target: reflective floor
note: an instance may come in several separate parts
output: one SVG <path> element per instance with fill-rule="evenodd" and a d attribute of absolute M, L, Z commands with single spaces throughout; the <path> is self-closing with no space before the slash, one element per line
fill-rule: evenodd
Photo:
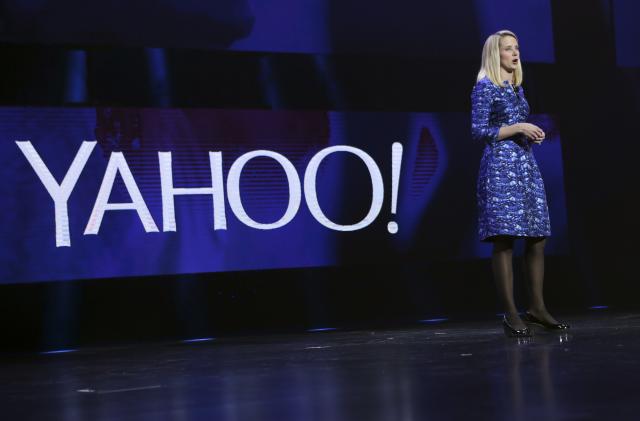
<path fill-rule="evenodd" d="M 401 329 L 373 331 L 335 331 L 288 335 L 214 339 L 206 341 L 78 350 L 74 352 L 0 357 L 0 417 L 4 420 L 252 420 L 401 420 L 450 419 L 535 420 L 640 419 L 640 314 L 605 312 L 556 316 L 572 325 L 570 333 L 558 334 L 539 332 L 527 342 L 503 336 L 500 321 L 445 322 Z"/>

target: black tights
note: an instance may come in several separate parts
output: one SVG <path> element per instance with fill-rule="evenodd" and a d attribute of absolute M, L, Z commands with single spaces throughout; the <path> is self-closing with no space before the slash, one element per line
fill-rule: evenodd
<path fill-rule="evenodd" d="M 499 236 L 494 239 L 492 258 L 492 265 L 497 291 L 503 305 L 507 319 L 514 328 L 523 328 L 524 324 L 519 317 L 513 294 L 513 269 L 512 260 L 514 238 L 507 236 Z M 525 239 L 524 266 L 526 278 L 526 285 L 529 298 L 529 311 L 538 317 L 553 323 L 557 322 L 548 312 L 545 306 L 543 296 L 544 264 L 544 248 L 546 241 L 546 237 L 529 237 Z"/>

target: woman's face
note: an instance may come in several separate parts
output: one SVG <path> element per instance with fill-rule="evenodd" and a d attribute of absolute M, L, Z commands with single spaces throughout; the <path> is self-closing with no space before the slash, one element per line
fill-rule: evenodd
<path fill-rule="evenodd" d="M 501 67 L 506 71 L 510 73 L 514 71 L 518 64 L 520 58 L 519 47 L 517 40 L 511 36 L 505 36 L 500 39 L 500 57 Z"/>

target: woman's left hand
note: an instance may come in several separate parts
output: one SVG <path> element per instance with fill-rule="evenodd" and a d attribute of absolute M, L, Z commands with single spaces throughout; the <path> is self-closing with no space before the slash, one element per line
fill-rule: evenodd
<path fill-rule="evenodd" d="M 541 144 L 545 139 L 545 134 L 543 131 L 541 136 L 538 136 L 528 139 L 534 143 L 539 144 Z"/>

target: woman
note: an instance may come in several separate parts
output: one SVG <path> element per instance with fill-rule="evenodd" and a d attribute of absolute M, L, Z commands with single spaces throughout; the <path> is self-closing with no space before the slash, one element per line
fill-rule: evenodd
<path fill-rule="evenodd" d="M 521 84 L 523 79 L 518 40 L 514 32 L 503 30 L 487 37 L 482 54 L 482 64 L 472 91 L 472 136 L 474 140 L 484 142 L 485 146 L 480 166 L 477 188 L 480 241 L 493 242 L 492 265 L 498 293 L 506 310 L 502 321 L 506 336 L 531 336 L 532 331 L 526 324 L 536 324 L 552 330 L 566 330 L 569 326 L 554 319 L 547 310 L 543 298 L 544 248 L 547 237 L 551 235 L 549 217 L 543 181 L 531 149 L 533 143 L 541 144 L 545 138 L 545 133 L 539 126 L 525 122 L 529 114 L 529 108 Z M 525 242 L 524 262 L 530 302 L 523 321 L 519 316 L 513 297 L 513 278 L 512 261 L 513 243 L 516 238 L 523 238 Z"/>

